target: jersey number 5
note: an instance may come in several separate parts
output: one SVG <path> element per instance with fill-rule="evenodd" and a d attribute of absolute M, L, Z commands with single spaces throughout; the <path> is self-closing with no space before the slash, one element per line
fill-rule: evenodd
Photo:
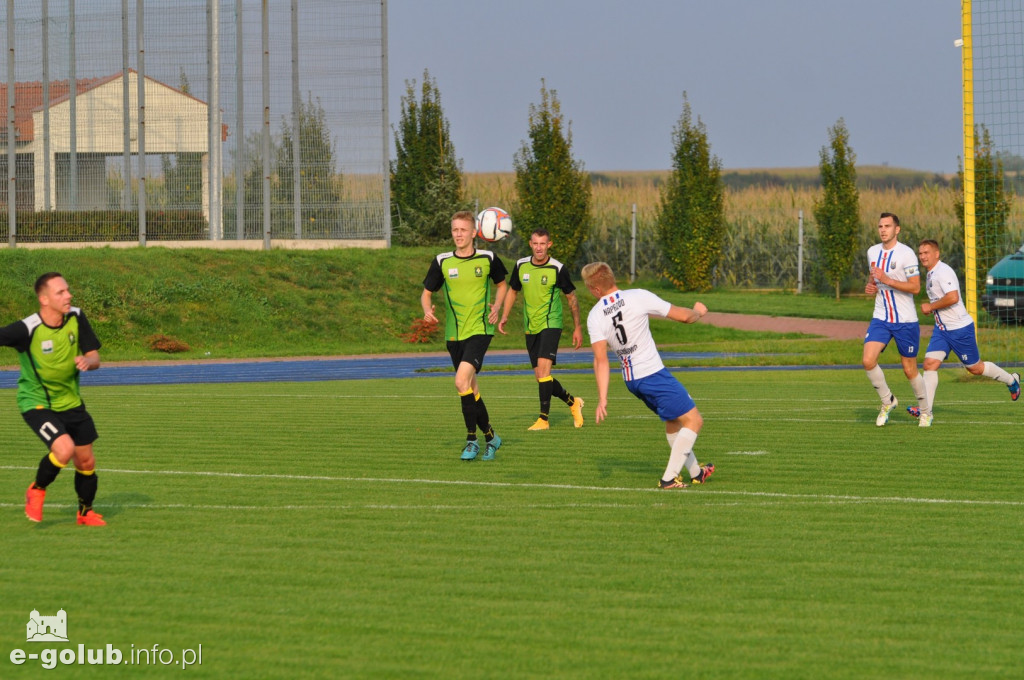
<path fill-rule="evenodd" d="M 627 337 L 625 329 L 621 322 L 624 314 L 621 311 L 612 317 L 612 322 L 615 329 L 616 336 L 619 342 L 623 346 L 627 344 Z"/>

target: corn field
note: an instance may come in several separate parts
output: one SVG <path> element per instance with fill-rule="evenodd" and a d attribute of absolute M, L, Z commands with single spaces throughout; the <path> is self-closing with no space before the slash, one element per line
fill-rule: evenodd
<path fill-rule="evenodd" d="M 808 291 L 829 292 L 833 287 L 826 281 L 817 257 L 817 230 L 812 209 L 820 190 L 771 186 L 725 191 L 727 231 L 721 260 L 714 275 L 716 286 L 753 289 L 796 289 L 798 284 L 798 216 L 802 210 L 804 231 L 803 288 Z M 593 185 L 591 235 L 584 247 L 576 268 L 588 261 L 603 260 L 624 275 L 630 271 L 630 254 L 632 211 L 635 203 L 637 224 L 636 272 L 639 277 L 652 278 L 661 276 L 663 269 L 655 223 L 660 201 L 660 186 L 667 173 L 604 173 Z M 943 259 L 963 277 L 963 233 L 954 212 L 954 193 L 951 188 L 926 185 L 910 189 L 860 189 L 861 234 L 859 253 L 842 287 L 847 292 L 861 291 L 867 271 L 862 255 L 877 239 L 877 217 L 883 210 L 900 215 L 902 226 L 900 240 L 914 247 L 926 237 L 939 241 Z M 513 173 L 466 174 L 467 199 L 478 202 L 480 208 L 497 205 L 514 210 L 515 190 Z M 1006 253 L 1024 241 L 1024 200 L 1015 196 Z M 515 257 L 527 254 L 526 235 L 515 233 L 513 238 L 495 245 L 499 254 Z M 557 258 L 557 243 L 552 252 Z"/>

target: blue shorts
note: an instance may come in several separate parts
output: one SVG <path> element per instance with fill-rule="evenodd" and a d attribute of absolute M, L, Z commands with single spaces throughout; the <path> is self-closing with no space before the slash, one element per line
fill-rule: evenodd
<path fill-rule="evenodd" d="M 920 326 L 917 322 L 905 323 L 892 323 L 877 319 L 872 319 L 865 337 L 864 342 L 879 342 L 886 346 L 894 338 L 900 356 L 916 358 L 919 350 L 920 332 Z"/>
<path fill-rule="evenodd" d="M 935 327 L 927 348 L 927 352 L 944 352 L 947 357 L 952 352 L 966 366 L 971 366 L 980 362 L 980 353 L 977 343 L 974 323 L 965 327 L 953 330 L 945 330 Z"/>
<path fill-rule="evenodd" d="M 653 374 L 636 380 L 625 381 L 625 385 L 629 391 L 643 401 L 646 406 L 655 413 L 664 421 L 672 420 L 683 415 L 697 406 L 684 386 L 665 368 Z"/>

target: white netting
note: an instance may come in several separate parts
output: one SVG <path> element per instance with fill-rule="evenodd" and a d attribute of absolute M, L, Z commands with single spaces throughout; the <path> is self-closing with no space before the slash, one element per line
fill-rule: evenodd
<path fill-rule="evenodd" d="M 144 222 L 146 239 L 324 238 L 387 239 L 387 140 L 385 109 L 384 6 L 380 0 L 296 0 L 295 26 L 290 2 L 179 0 L 160 2 L 79 0 L 71 17 L 68 3 L 18 3 L 13 19 L 16 240 L 23 241 L 136 240 Z M 1 168 L 8 179 L 9 134 L 3 126 Z M 8 18 L 3 14 L 0 42 L 8 55 Z M 140 73 L 144 76 L 144 126 L 140 126 Z M 4 226 L 9 228 L 8 192 L 2 192 Z M 0 94 L 7 103 L 9 76 L 5 76 Z M 269 182 L 269 211 L 264 208 L 264 188 Z M 264 21 L 267 27 L 266 72 L 264 68 Z M 264 107 L 269 111 L 269 126 L 264 125 Z"/>

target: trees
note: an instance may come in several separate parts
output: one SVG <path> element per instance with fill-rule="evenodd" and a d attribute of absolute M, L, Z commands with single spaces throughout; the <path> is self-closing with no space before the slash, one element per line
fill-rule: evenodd
<path fill-rule="evenodd" d="M 264 153 L 262 132 L 257 130 L 246 135 L 244 143 L 244 157 L 245 161 L 241 189 L 244 193 L 244 217 L 243 238 L 251 238 L 263 235 Z M 225 223 L 235 223 L 233 213 L 236 203 L 232 201 L 227 201 L 225 211 L 226 216 Z M 277 140 L 272 136 L 270 142 L 270 159 L 276 158 L 279 153 Z M 236 169 L 239 164 L 239 159 L 235 158 Z M 271 186 L 277 178 L 272 176 Z"/>
<path fill-rule="evenodd" d="M 298 140 L 300 156 L 300 191 L 302 228 L 306 235 L 328 233 L 337 226 L 340 219 L 340 176 L 335 173 L 335 154 L 324 110 L 318 99 L 314 101 L 310 92 L 306 102 L 299 102 L 298 119 Z M 276 181 L 272 186 L 272 202 L 277 205 L 294 206 L 294 159 L 293 148 L 296 136 L 293 124 L 287 119 L 282 121 L 281 143 L 276 149 Z M 293 224 L 293 215 L 288 215 L 288 224 Z"/>
<path fill-rule="evenodd" d="M 306 102 L 300 102 L 297 135 L 300 154 L 300 191 L 302 232 L 306 236 L 329 234 L 339 226 L 341 215 L 341 195 L 342 175 L 336 171 L 335 152 L 324 108 L 310 93 Z M 269 153 L 270 167 L 271 232 L 276 238 L 289 237 L 294 233 L 294 214 L 292 210 L 294 197 L 294 163 L 293 146 L 297 137 L 291 119 L 282 118 L 280 135 L 271 135 Z M 251 237 L 263 234 L 264 162 L 263 133 L 258 130 L 246 134 L 244 148 L 244 169 L 240 188 L 244 193 L 244 237 Z M 225 224 L 234 222 L 234 201 L 228 201 L 225 206 Z M 235 158 L 236 167 L 240 160 Z"/>
<path fill-rule="evenodd" d="M 203 201 L 202 190 L 202 154 L 198 153 L 161 154 L 161 165 L 166 195 L 166 206 L 173 209 L 201 209 Z M 181 93 L 191 94 L 190 84 L 186 72 L 181 68 L 179 77 Z"/>
<path fill-rule="evenodd" d="M 978 271 L 984 274 L 1010 250 L 1011 245 L 1008 241 L 1008 219 L 1011 207 L 1011 199 L 1007 194 L 1005 186 L 1003 156 L 993 151 L 993 143 L 990 131 L 982 125 L 980 131 L 975 127 L 974 144 L 974 181 L 976 260 Z M 961 227 L 965 226 L 964 185 L 964 174 L 962 158 L 958 172 L 959 188 L 954 201 L 954 209 Z"/>
<path fill-rule="evenodd" d="M 584 171 L 582 162 L 573 159 L 571 126 L 567 123 L 563 134 L 563 117 L 556 91 L 547 89 L 542 78 L 540 106 L 531 104 L 529 111 L 529 144 L 525 140 L 514 157 L 515 181 L 518 197 L 513 216 L 519 232 L 526 235 L 541 227 L 549 232 L 554 243 L 553 252 L 558 259 L 571 266 L 590 232 L 591 226 L 590 204 L 591 188 L 589 175 Z"/>
<path fill-rule="evenodd" d="M 713 270 L 719 261 L 726 227 L 724 216 L 724 189 L 721 177 L 721 160 L 711 154 L 705 124 L 698 118 L 694 121 L 690 104 L 684 91 L 683 98 L 683 111 L 672 135 L 674 149 L 671 174 L 662 189 L 660 207 L 657 219 L 659 237 L 667 263 L 667 276 L 680 290 L 706 290 L 711 287 Z"/>
<path fill-rule="evenodd" d="M 462 169 L 449 135 L 449 125 L 442 108 L 440 90 L 426 69 L 418 101 L 415 90 L 416 81 L 406 81 L 406 94 L 402 97 L 400 121 L 395 134 L 396 158 L 390 163 L 391 211 L 395 242 L 400 245 L 435 244 L 443 243 L 449 238 L 451 214 L 464 208 Z"/>
<path fill-rule="evenodd" d="M 849 144 L 849 134 L 844 121 L 841 117 L 829 131 L 830 145 L 821 147 L 819 164 L 823 188 L 822 197 L 815 202 L 813 212 L 819 231 L 819 244 L 825 274 L 828 281 L 834 285 L 836 298 L 839 299 L 842 283 L 849 273 L 857 253 L 859 221 L 859 195 L 856 184 L 855 154 Z"/>

